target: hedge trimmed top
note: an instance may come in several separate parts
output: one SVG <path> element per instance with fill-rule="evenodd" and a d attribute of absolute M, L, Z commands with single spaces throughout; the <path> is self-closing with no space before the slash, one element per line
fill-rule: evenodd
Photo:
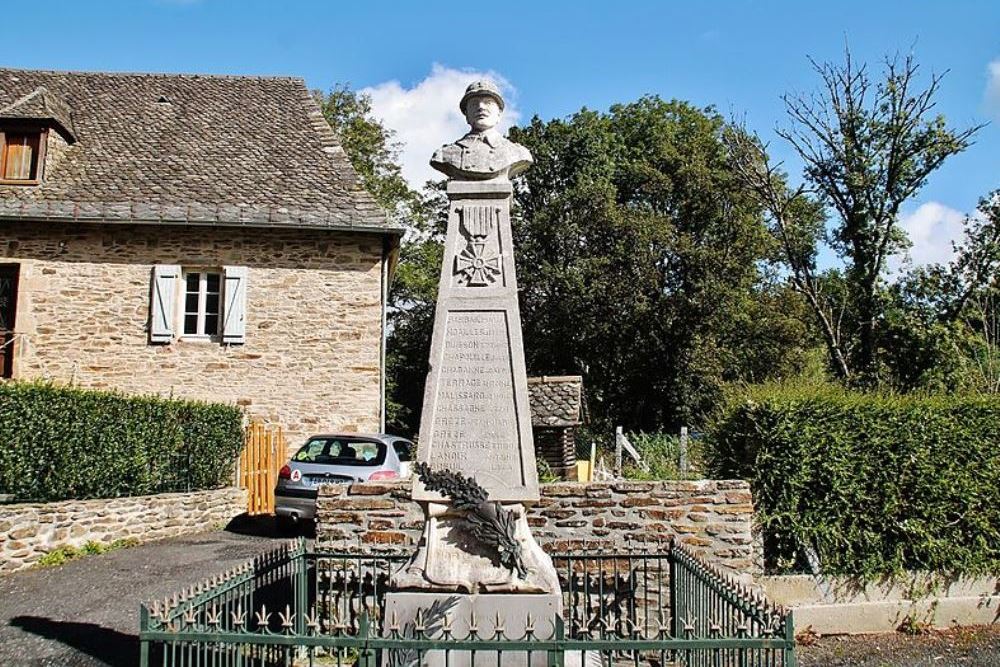
<path fill-rule="evenodd" d="M 242 445 L 242 415 L 239 407 L 151 397 L 131 397 L 116 393 L 63 387 L 42 383 L 0 383 L 0 493 L 14 495 L 16 501 L 48 501 L 144 495 L 154 493 L 201 490 L 223 486 L 231 479 L 234 463 Z"/>
<path fill-rule="evenodd" d="M 894 396 L 854 393 L 832 388 L 763 388 L 752 390 L 743 401 L 733 403 L 711 431 L 714 444 L 712 471 L 725 477 L 736 476 L 751 480 L 765 541 L 765 557 L 768 570 L 782 572 L 803 570 L 806 549 L 816 550 L 824 574 L 884 575 L 906 569 L 934 570 L 949 573 L 984 574 L 1000 571 L 1000 396 Z"/>

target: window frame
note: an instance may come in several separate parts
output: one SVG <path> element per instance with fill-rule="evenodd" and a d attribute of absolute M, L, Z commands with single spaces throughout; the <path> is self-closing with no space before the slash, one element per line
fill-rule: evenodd
<path fill-rule="evenodd" d="M 209 267 L 182 267 L 180 273 L 178 300 L 179 307 L 176 316 L 178 340 L 213 342 L 221 341 L 223 324 L 224 272 L 221 268 Z M 186 333 L 186 321 L 189 313 L 187 309 L 188 285 L 188 277 L 193 274 L 199 275 L 198 306 L 194 313 L 197 317 L 196 327 L 197 333 Z M 218 290 L 211 293 L 217 295 L 217 308 L 214 314 L 216 318 L 216 331 L 212 333 L 205 333 L 205 320 L 209 314 L 206 307 L 209 293 L 207 286 L 209 275 L 215 275 L 218 279 Z"/>
<path fill-rule="evenodd" d="M 13 124 L 5 123 L 0 129 L 0 185 L 38 185 L 43 181 L 48 133 L 48 128 L 27 124 Z M 9 179 L 1 177 L 5 173 L 7 154 L 7 134 L 25 134 L 38 136 L 38 147 L 37 154 L 34 158 L 35 162 L 35 179 Z"/>

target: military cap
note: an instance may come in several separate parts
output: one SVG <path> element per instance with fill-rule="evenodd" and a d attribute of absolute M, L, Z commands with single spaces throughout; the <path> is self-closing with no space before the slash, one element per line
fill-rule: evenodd
<path fill-rule="evenodd" d="M 505 103 L 498 88 L 493 82 L 487 80 L 483 80 L 472 83 L 468 86 L 459 104 L 459 108 L 464 115 L 466 112 L 466 106 L 469 99 L 475 96 L 488 96 L 494 98 L 497 102 L 501 111 L 504 111 Z"/>

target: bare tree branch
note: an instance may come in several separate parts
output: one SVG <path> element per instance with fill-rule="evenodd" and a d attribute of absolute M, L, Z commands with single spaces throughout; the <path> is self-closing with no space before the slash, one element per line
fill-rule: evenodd
<path fill-rule="evenodd" d="M 842 64 L 811 62 L 821 79 L 820 92 L 807 95 L 787 93 L 783 98 L 791 125 L 777 131 L 805 162 L 804 177 L 819 197 L 836 211 L 839 221 L 833 232 L 834 245 L 846 262 L 847 276 L 859 325 L 856 369 L 866 375 L 874 371 L 880 284 L 888 258 L 905 247 L 906 240 L 898 222 L 899 208 L 925 184 L 927 179 L 947 158 L 967 148 L 982 124 L 963 129 L 950 129 L 934 111 L 943 75 L 933 75 L 922 89 L 917 84 L 919 67 L 912 55 L 886 57 L 880 78 L 873 79 L 864 65 L 856 66 L 848 49 Z"/>
<path fill-rule="evenodd" d="M 749 134 L 744 128 L 735 126 L 725 133 L 723 140 L 729 154 L 731 165 L 737 177 L 755 195 L 770 221 L 771 232 L 781 246 L 783 259 L 791 271 L 791 283 L 805 298 L 818 322 L 837 375 L 846 380 L 850 377 L 850 369 L 842 347 L 839 323 L 834 324 L 832 307 L 822 293 L 822 288 L 814 273 L 816 245 L 814 234 L 809 238 L 808 225 L 817 222 L 797 219 L 796 205 L 806 201 L 806 191 L 804 185 L 792 190 L 788 188 L 778 165 L 771 165 L 764 144 L 754 135 Z M 802 213 L 809 212 L 808 206 Z"/>

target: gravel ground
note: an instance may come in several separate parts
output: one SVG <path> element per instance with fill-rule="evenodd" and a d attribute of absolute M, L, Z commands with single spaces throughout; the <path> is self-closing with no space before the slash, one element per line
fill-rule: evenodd
<path fill-rule="evenodd" d="M 956 628 L 944 631 L 930 631 L 919 635 L 889 634 L 818 638 L 810 645 L 797 647 L 796 653 L 801 667 L 946 667 L 954 665 L 965 667 L 1000 667 L 1000 625 Z"/>
<path fill-rule="evenodd" d="M 4 667 L 130 667 L 138 663 L 138 610 L 140 603 L 164 597 L 250 559 L 257 554 L 275 547 L 280 543 L 269 521 L 245 522 L 224 531 L 207 532 L 81 558 L 58 567 L 30 569 L 0 578 L 0 664 Z"/>

